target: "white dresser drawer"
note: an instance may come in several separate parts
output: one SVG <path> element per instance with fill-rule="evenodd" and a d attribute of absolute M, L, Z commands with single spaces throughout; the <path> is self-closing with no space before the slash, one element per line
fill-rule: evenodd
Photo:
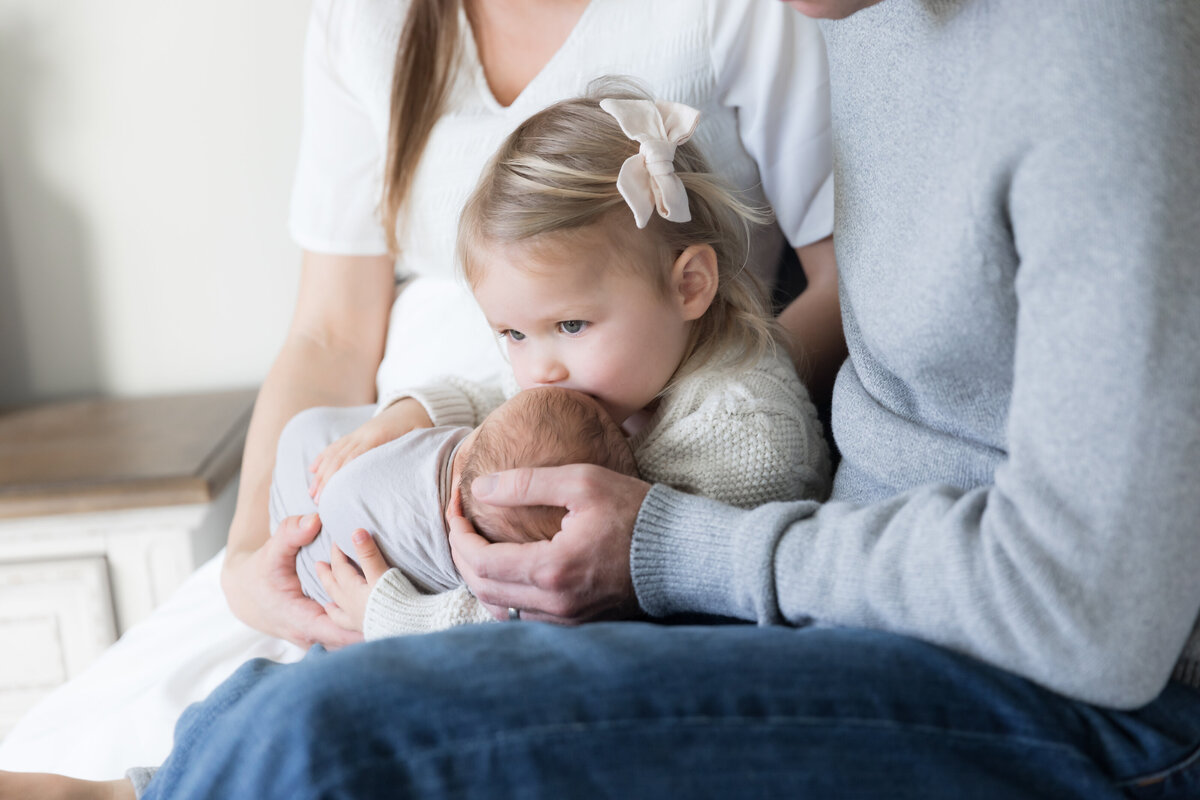
<path fill-rule="evenodd" d="M 95 398 L 0 409 L 0 739 L 24 711 L 55 687 L 80 673 L 128 628 L 147 616 L 224 543 L 236 501 L 236 476 L 255 393 L 249 390 L 146 398 Z"/>
<path fill-rule="evenodd" d="M 6 730 L 31 703 L 83 669 L 117 638 L 106 560 L 102 556 L 70 559 L 0 563 L 0 640 L 3 644 L 3 655 L 0 659 L 0 731 Z"/>

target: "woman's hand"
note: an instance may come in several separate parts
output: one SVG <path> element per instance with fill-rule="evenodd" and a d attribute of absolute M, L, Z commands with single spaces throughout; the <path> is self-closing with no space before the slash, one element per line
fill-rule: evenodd
<path fill-rule="evenodd" d="M 304 595 L 296 572 L 295 561 L 300 548 L 312 541 L 322 529 L 316 514 L 303 517 L 291 517 L 283 520 L 275 534 L 255 550 L 247 554 L 228 553 L 221 577 L 223 589 L 233 612 L 245 623 L 267 634 L 285 639 L 306 648 L 317 642 L 332 650 L 362 640 L 361 634 L 343 629 L 330 618 L 320 604 Z"/>
<path fill-rule="evenodd" d="M 321 491 L 336 472 L 347 463 L 367 451 L 398 438 L 416 428 L 432 427 L 432 421 L 422 405 L 412 398 L 404 398 L 389 406 L 357 429 L 328 445 L 317 457 L 309 468 L 315 476 L 309 490 L 314 502 L 319 501 Z"/>
<path fill-rule="evenodd" d="M 519 609 L 522 618 L 574 624 L 591 620 L 630 617 L 638 610 L 630 569 L 630 548 L 635 520 L 650 484 L 594 465 L 580 465 L 512 470 L 476 479 L 471 488 L 476 500 L 499 506 L 549 505 L 568 509 L 560 531 L 551 540 L 519 544 L 491 543 L 476 533 L 454 502 L 448 514 L 450 544 L 455 564 L 473 593 L 498 618 L 507 618 L 507 608 Z"/>
<path fill-rule="evenodd" d="M 368 602 L 372 589 L 389 567 L 370 534 L 359 528 L 352 535 L 358 567 L 334 544 L 332 548 L 331 562 L 317 562 L 316 567 L 318 577 L 332 601 L 325 606 L 325 611 L 332 620 L 346 630 L 361 632 Z"/>

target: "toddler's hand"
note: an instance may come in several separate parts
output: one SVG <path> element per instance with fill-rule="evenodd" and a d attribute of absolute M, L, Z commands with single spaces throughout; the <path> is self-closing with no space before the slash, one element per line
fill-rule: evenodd
<path fill-rule="evenodd" d="M 411 398 L 405 398 L 393 404 L 355 430 L 332 443 L 320 453 L 309 468 L 315 476 L 308 492 L 315 502 L 319 501 L 322 489 L 341 467 L 364 452 L 396 439 L 416 428 L 432 427 L 432 421 L 419 402 Z"/>
<path fill-rule="evenodd" d="M 347 630 L 362 632 L 367 604 L 373 587 L 389 568 L 373 539 L 365 530 L 359 529 L 353 535 L 356 559 L 363 572 L 334 544 L 330 563 L 318 562 L 316 568 L 319 580 L 332 600 L 325 608 L 328 615 L 336 624 Z"/>

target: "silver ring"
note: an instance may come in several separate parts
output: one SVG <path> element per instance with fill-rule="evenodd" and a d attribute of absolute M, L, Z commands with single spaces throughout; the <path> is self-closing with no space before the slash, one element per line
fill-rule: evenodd
<path fill-rule="evenodd" d="M 521 620 L 520 613 L 521 613 L 519 609 L 510 607 L 508 609 L 508 620 L 512 622 L 517 622 Z"/>

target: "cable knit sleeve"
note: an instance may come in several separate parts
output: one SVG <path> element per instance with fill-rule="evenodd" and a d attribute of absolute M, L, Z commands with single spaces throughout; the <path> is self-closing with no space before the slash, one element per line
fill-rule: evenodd
<path fill-rule="evenodd" d="M 826 498 L 830 487 L 830 463 L 828 450 L 816 409 L 789 363 L 772 354 L 750 370 L 731 374 L 705 374 L 688 378 L 665 399 L 661 411 L 635 452 L 642 477 L 649 480 L 746 509 L 772 501 Z"/>
<path fill-rule="evenodd" d="M 397 569 L 393 568 L 383 575 L 371 591 L 364 619 L 364 636 L 368 641 L 393 636 L 433 632 L 463 625 L 496 621 L 465 585 L 438 594 L 423 594 Z"/>
<path fill-rule="evenodd" d="M 402 399 L 410 397 L 417 400 L 429 415 L 434 426 L 477 426 L 493 410 L 520 389 L 509 372 L 499 382 L 477 382 L 455 376 L 449 376 L 421 387 L 405 387 L 391 391 L 381 397 L 377 407 L 376 414 Z"/>

